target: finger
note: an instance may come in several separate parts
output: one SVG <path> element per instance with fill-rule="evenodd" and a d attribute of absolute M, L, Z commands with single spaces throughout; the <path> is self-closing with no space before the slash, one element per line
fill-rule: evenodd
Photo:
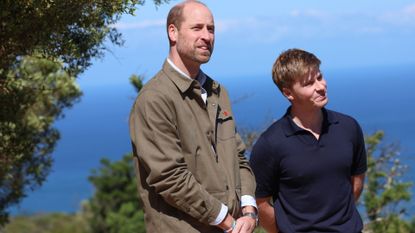
<path fill-rule="evenodd" d="M 236 225 L 233 231 L 231 232 L 234 233 L 241 233 L 241 230 L 244 224 L 244 222 L 239 219 L 236 221 Z"/>
<path fill-rule="evenodd" d="M 243 218 L 243 224 L 241 228 L 240 233 L 249 233 L 253 232 L 253 231 L 255 228 L 255 222 L 251 221 L 251 219 Z M 242 219 L 241 220 L 242 222 Z"/>

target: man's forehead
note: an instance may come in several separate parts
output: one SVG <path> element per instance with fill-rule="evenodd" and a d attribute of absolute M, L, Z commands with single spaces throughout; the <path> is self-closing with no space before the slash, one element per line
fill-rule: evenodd
<path fill-rule="evenodd" d="M 207 7 L 202 4 L 194 2 L 190 2 L 185 5 L 183 9 L 182 17 L 183 21 L 193 21 L 191 22 L 202 20 L 206 21 L 207 17 L 211 22 L 213 25 L 213 16 L 211 12 Z"/>
<path fill-rule="evenodd" d="M 310 67 L 306 73 L 305 71 L 305 74 L 301 77 L 300 77 L 299 81 L 301 82 L 305 82 L 309 80 L 317 78 L 322 75 L 320 71 L 319 67 L 311 67 L 311 69 Z"/>
<path fill-rule="evenodd" d="M 313 67 L 315 68 L 311 68 L 309 72 L 310 76 L 313 77 L 317 77 L 321 75 L 321 73 L 319 67 Z"/>

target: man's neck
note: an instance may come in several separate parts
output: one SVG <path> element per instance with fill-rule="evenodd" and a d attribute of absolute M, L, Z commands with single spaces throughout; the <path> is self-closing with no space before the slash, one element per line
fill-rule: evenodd
<path fill-rule="evenodd" d="M 176 55 L 169 54 L 169 55 L 168 59 L 173 63 L 175 67 L 181 71 L 189 77 L 193 79 L 195 79 L 199 73 L 200 71 L 200 64 L 195 63 L 190 61 L 189 62 L 185 62 L 178 56 L 174 56 Z"/>
<path fill-rule="evenodd" d="M 314 134 L 317 138 L 321 131 L 323 119 L 323 114 L 321 109 L 314 109 L 309 111 L 305 111 L 300 107 L 298 107 L 292 106 L 290 113 L 291 116 L 293 120 L 299 127 L 309 131 Z"/>

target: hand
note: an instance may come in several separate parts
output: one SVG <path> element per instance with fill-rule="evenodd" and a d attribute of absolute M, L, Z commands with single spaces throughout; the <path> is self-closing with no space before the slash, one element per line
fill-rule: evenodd
<path fill-rule="evenodd" d="M 223 221 L 218 225 L 218 227 L 225 231 L 229 230 L 233 228 L 233 226 L 236 222 L 233 217 L 229 214 L 227 214 L 227 215 Z M 232 232 L 234 231 L 230 231 L 228 232 Z"/>
<path fill-rule="evenodd" d="M 243 217 L 238 218 L 236 222 L 236 225 L 232 233 L 252 233 L 254 230 L 256 226 L 256 220 L 251 217 L 247 216 L 243 216 Z"/>

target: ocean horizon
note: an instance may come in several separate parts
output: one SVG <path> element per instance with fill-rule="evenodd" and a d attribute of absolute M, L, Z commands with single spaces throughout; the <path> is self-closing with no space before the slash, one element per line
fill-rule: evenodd
<path fill-rule="evenodd" d="M 82 86 L 84 94 L 80 102 L 65 111 L 65 118 L 56 122 L 55 126 L 61 132 L 61 137 L 53 154 L 54 162 L 52 170 L 45 183 L 38 189 L 28 192 L 28 196 L 18 206 L 10 208 L 12 215 L 55 212 L 64 212 L 73 213 L 80 209 L 82 201 L 86 200 L 93 195 L 94 190 L 88 179 L 94 169 L 99 169 L 101 158 L 107 158 L 114 162 L 131 151 L 131 147 L 128 130 L 128 116 L 136 94 L 126 78 L 125 84 L 114 85 Z M 347 70 L 335 70 L 323 72 L 328 84 L 329 109 L 353 116 L 360 124 L 366 136 L 382 129 L 386 134 L 382 144 L 398 143 L 400 147 L 400 159 L 409 167 L 403 180 L 410 180 L 415 174 L 415 136 L 410 130 L 415 128 L 411 124 L 415 117 L 415 95 L 411 92 L 415 83 L 414 68 L 403 66 L 398 69 L 382 68 L 366 68 Z M 224 78 L 213 77 L 224 85 L 228 90 L 233 101 L 233 111 L 239 129 L 247 129 L 260 131 L 264 129 L 273 121 L 281 117 L 285 112 L 289 104 L 273 83 L 270 75 L 263 74 L 255 76 Z M 407 209 L 415 209 L 415 196 Z M 412 193 L 415 193 L 415 187 L 412 187 Z"/>

